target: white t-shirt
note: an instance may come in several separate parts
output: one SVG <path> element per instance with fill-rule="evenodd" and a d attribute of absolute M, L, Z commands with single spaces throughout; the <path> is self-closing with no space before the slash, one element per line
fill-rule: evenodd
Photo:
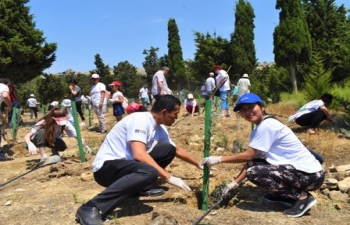
<path fill-rule="evenodd" d="M 244 93 L 248 93 L 250 92 L 250 88 L 249 90 L 251 83 L 250 85 L 250 80 L 247 78 L 240 78 L 238 81 L 237 86 L 239 86 L 240 94 L 238 95 L 246 94 Z"/>
<path fill-rule="evenodd" d="M 146 88 L 141 88 L 139 92 L 141 93 L 141 98 L 148 98 L 148 89 Z"/>
<path fill-rule="evenodd" d="M 224 70 L 220 70 L 218 74 L 215 79 L 216 79 L 216 81 L 218 88 L 220 88 L 220 91 L 225 91 L 230 90 L 230 82 L 229 77 L 226 71 Z M 223 77 L 227 78 L 227 79 L 224 84 L 220 87 L 220 81 Z"/>
<path fill-rule="evenodd" d="M 70 137 L 76 137 L 76 131 L 74 127 L 71 123 L 67 123 L 65 126 L 65 131 L 69 138 Z M 45 120 L 41 120 L 35 124 L 31 129 L 31 131 L 34 135 L 35 134 L 39 131 L 38 130 L 45 127 Z M 56 124 L 54 124 L 54 137 L 57 138 L 62 138 L 62 132 L 61 132 L 62 127 Z"/>
<path fill-rule="evenodd" d="M 213 77 L 208 77 L 206 80 L 205 85 L 207 92 L 213 91 L 214 88 L 212 87 L 215 87 L 215 81 Z"/>
<path fill-rule="evenodd" d="M 38 102 L 37 101 L 35 98 L 31 97 L 27 100 L 27 105 L 30 107 L 37 107 Z"/>
<path fill-rule="evenodd" d="M 207 96 L 208 94 L 206 90 L 205 92 L 205 85 L 202 85 L 201 90 L 201 92 L 203 96 Z"/>
<path fill-rule="evenodd" d="M 303 171 L 309 173 L 314 173 L 322 170 L 322 166 L 319 162 L 310 152 L 292 131 L 291 129 L 276 119 L 269 118 L 262 121 L 251 133 L 250 138 L 250 142 L 249 147 L 259 150 L 258 154 L 264 155 L 267 162 L 271 164 L 280 165 L 290 165 L 294 166 L 298 170 Z"/>
<path fill-rule="evenodd" d="M 9 90 L 8 86 L 2 83 L 0 83 L 0 105 L 4 100 L 2 94 L 2 92 L 8 92 L 9 94 Z"/>
<path fill-rule="evenodd" d="M 97 84 L 92 85 L 90 94 L 92 105 L 97 106 L 99 105 L 101 98 L 101 93 L 102 91 L 106 91 L 106 86 L 102 83 L 98 82 Z"/>
<path fill-rule="evenodd" d="M 116 102 L 116 101 L 120 101 L 121 99 L 118 97 L 124 97 L 122 93 L 123 92 L 117 91 L 115 92 L 114 92 L 111 99 L 110 100 L 110 101 L 112 104 Z"/>
<path fill-rule="evenodd" d="M 164 72 L 161 70 L 160 70 L 154 74 L 152 82 L 152 95 L 157 95 L 161 94 L 161 89 L 158 85 L 158 82 L 162 82 L 163 86 L 163 89 L 166 93 L 163 94 L 171 94 L 167 92 L 171 92 L 167 85 L 166 78 L 165 80 Z"/>
<path fill-rule="evenodd" d="M 194 99 L 191 101 L 187 100 L 186 98 L 184 102 L 185 107 L 188 106 L 192 106 L 192 107 L 197 105 L 197 103 L 195 99 Z"/>
<path fill-rule="evenodd" d="M 321 100 L 314 100 L 312 101 L 307 103 L 298 110 L 295 114 L 290 116 L 288 119 L 289 122 L 295 122 L 296 119 L 303 115 L 317 110 L 321 107 L 324 106 L 324 102 Z"/>
<path fill-rule="evenodd" d="M 124 159 L 125 160 L 134 160 L 132 153 L 130 142 L 133 141 L 139 141 L 146 144 L 146 149 L 148 152 L 154 147 L 155 143 L 169 143 L 175 146 L 168 134 L 166 127 L 163 125 L 157 125 L 151 113 L 149 112 L 137 112 L 132 114 L 131 114 L 124 118 L 115 125 L 107 135 L 100 148 L 98 152 L 92 165 L 94 172 L 98 171 L 106 160 Z"/>

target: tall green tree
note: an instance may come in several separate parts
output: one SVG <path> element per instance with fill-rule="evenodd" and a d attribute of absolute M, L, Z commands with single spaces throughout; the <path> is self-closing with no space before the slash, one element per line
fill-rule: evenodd
<path fill-rule="evenodd" d="M 255 16 L 254 11 L 250 3 L 244 0 L 239 0 L 236 6 L 235 19 L 234 32 L 231 37 L 232 59 L 232 66 L 235 73 L 242 75 L 245 73 L 251 74 L 255 68 L 257 63 L 255 47 L 254 42 L 254 27 L 255 29 L 254 20 Z"/>
<path fill-rule="evenodd" d="M 131 64 L 127 61 L 123 61 L 125 62 L 120 62 L 115 66 L 113 68 L 113 72 L 116 79 L 122 83 L 121 92 L 126 96 L 130 98 L 138 98 L 140 88 L 142 87 L 145 81 L 144 77 L 139 75 L 137 75 L 137 68 Z"/>
<path fill-rule="evenodd" d="M 151 46 L 151 48 L 147 50 L 146 49 L 142 52 L 145 56 L 145 60 L 142 64 L 146 72 L 146 81 L 148 85 L 151 85 L 152 83 L 152 78 L 155 73 L 160 69 L 159 63 L 159 59 L 157 53 L 159 50 L 159 48 L 156 48 Z"/>
<path fill-rule="evenodd" d="M 350 37 L 348 22 L 346 16 L 347 11 L 344 5 L 337 7 L 334 0 L 303 0 L 305 11 L 306 19 L 311 37 L 313 52 L 321 55 L 324 59 L 324 68 L 327 70 L 333 70 L 333 80 L 338 81 L 346 78 L 343 69 L 343 65 L 349 62 L 343 61 L 344 57 L 350 57 L 350 51 L 343 51 L 350 48 L 348 41 Z"/>
<path fill-rule="evenodd" d="M 103 62 L 102 58 L 101 58 L 100 54 L 96 54 L 94 63 L 96 67 L 96 69 L 90 71 L 90 75 L 95 74 L 93 73 L 99 74 L 101 81 L 102 82 L 106 82 L 107 84 L 107 80 L 111 80 L 107 78 L 110 76 L 111 76 L 111 68 Z"/>
<path fill-rule="evenodd" d="M 220 36 L 216 37 L 215 33 L 213 36 L 207 33 L 206 35 L 199 32 L 195 32 L 194 35 L 197 37 L 195 38 L 196 50 L 194 60 L 191 64 L 193 73 L 193 77 L 197 80 L 196 86 L 200 84 L 207 78 L 212 69 L 215 64 L 222 65 L 223 69 L 227 69 L 230 64 L 231 66 L 232 60 L 232 56 L 230 46 L 230 44 L 228 40 Z M 229 72 L 232 73 L 233 69 Z"/>
<path fill-rule="evenodd" d="M 169 19 L 168 24 L 168 59 L 167 57 L 168 62 L 169 72 L 168 76 L 167 81 L 168 82 L 170 87 L 175 88 L 179 91 L 187 82 L 185 74 L 185 70 L 183 58 L 182 48 L 181 48 L 179 32 L 175 19 Z"/>
<path fill-rule="evenodd" d="M 275 61 L 278 66 L 282 66 L 288 68 L 290 72 L 291 82 L 292 80 L 293 91 L 298 92 L 297 73 L 297 68 L 298 64 L 301 64 L 306 62 L 310 59 L 312 47 L 311 46 L 311 39 L 306 22 L 303 8 L 300 0 L 277 0 L 276 9 L 281 10 L 279 16 L 279 25 L 275 28 L 273 36 L 274 38 L 274 47 Z"/>
<path fill-rule="evenodd" d="M 45 38 L 43 36 L 43 32 L 35 27 L 35 23 L 33 21 L 33 15 L 30 14 L 28 6 L 24 6 L 29 0 L 1 0 L 0 3 L 0 73 L 2 77 L 6 77 L 10 79 L 15 83 L 20 83 L 28 81 L 42 74 L 43 70 L 50 67 L 55 60 L 56 43 L 47 43 Z"/>
<path fill-rule="evenodd" d="M 68 86 L 64 78 L 65 77 L 47 74 L 44 74 L 43 76 L 36 79 L 37 90 L 36 90 L 38 94 L 37 97 L 38 97 L 38 101 L 44 104 L 48 104 L 53 101 L 63 99 L 68 96 Z"/>

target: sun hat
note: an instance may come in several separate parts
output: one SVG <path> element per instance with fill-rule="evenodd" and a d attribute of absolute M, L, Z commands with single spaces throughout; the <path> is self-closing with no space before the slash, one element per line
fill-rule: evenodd
<path fill-rule="evenodd" d="M 50 105 L 54 107 L 58 106 L 59 102 L 57 101 L 53 101 Z"/>
<path fill-rule="evenodd" d="M 245 93 L 247 94 L 243 94 L 239 99 L 235 107 L 234 106 L 234 111 L 236 112 L 240 110 L 241 106 L 244 104 L 263 103 L 262 99 L 257 95 L 253 93 Z"/>
<path fill-rule="evenodd" d="M 109 83 L 109 86 L 119 86 L 119 87 L 123 85 L 121 83 L 117 81 L 113 81 L 110 85 Z"/>
<path fill-rule="evenodd" d="M 29 97 L 35 97 L 35 95 L 34 94 L 30 94 Z"/>
<path fill-rule="evenodd" d="M 71 100 L 69 99 L 64 99 L 62 102 L 62 106 L 65 107 L 71 107 Z"/>
<path fill-rule="evenodd" d="M 137 103 L 133 102 L 129 104 L 125 110 L 126 110 L 128 114 L 130 114 L 136 112 L 140 109 L 141 105 Z"/>
<path fill-rule="evenodd" d="M 94 79 L 99 79 L 101 77 L 97 74 L 92 74 L 91 78 Z"/>
<path fill-rule="evenodd" d="M 214 74 L 215 73 L 211 72 L 210 71 L 209 76 L 214 76 Z"/>
<path fill-rule="evenodd" d="M 245 78 L 249 78 L 248 74 L 245 74 L 241 77 Z"/>
<path fill-rule="evenodd" d="M 194 99 L 193 94 L 188 94 L 187 97 L 189 99 L 193 99 L 193 97 Z"/>
<path fill-rule="evenodd" d="M 62 126 L 67 124 L 67 118 L 64 116 L 60 117 L 52 117 L 59 126 Z"/>

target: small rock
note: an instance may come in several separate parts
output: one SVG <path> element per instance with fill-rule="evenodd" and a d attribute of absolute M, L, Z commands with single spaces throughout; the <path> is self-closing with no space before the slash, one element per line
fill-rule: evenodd
<path fill-rule="evenodd" d="M 23 189 L 16 189 L 15 192 L 23 192 L 25 190 Z"/>
<path fill-rule="evenodd" d="M 11 201 L 7 201 L 4 206 L 10 206 L 11 205 Z"/>

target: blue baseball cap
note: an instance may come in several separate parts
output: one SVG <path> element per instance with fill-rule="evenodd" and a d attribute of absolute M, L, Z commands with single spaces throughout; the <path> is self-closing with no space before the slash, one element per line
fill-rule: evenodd
<path fill-rule="evenodd" d="M 257 95 L 253 93 L 247 93 L 240 96 L 240 97 L 235 107 L 234 106 L 234 111 L 236 112 L 240 110 L 241 106 L 244 104 L 263 103 L 262 99 Z"/>

